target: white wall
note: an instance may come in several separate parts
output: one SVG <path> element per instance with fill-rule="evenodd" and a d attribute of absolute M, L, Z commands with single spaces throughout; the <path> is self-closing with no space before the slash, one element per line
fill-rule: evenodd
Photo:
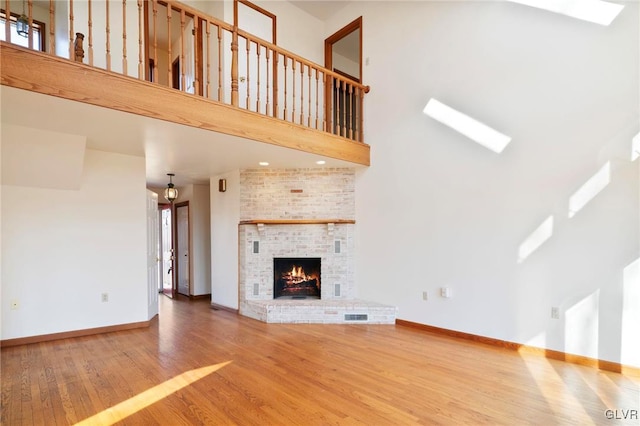
<path fill-rule="evenodd" d="M 123 26 L 123 2 L 118 0 L 100 0 L 92 2 L 91 20 L 92 26 L 93 65 L 107 70 L 110 61 L 110 70 L 138 78 L 138 67 L 140 59 L 139 30 L 139 23 L 138 4 L 134 1 L 126 2 L 126 26 Z M 88 1 L 77 1 L 72 3 L 74 16 L 73 29 L 74 33 L 80 32 L 84 34 L 84 64 L 90 64 Z M 109 5 L 109 49 L 107 52 L 107 35 L 106 31 L 107 25 L 107 1 Z M 124 73 L 125 61 L 126 54 L 126 73 Z M 143 40 L 144 47 L 144 34 L 142 34 Z M 56 28 L 57 33 L 60 28 Z"/>
<path fill-rule="evenodd" d="M 179 196 L 174 203 L 189 202 L 189 216 L 190 272 L 190 276 L 189 295 L 201 295 L 210 294 L 211 290 L 210 284 L 211 280 L 210 273 L 211 268 L 210 259 L 210 226 L 209 222 L 210 214 L 209 185 L 194 184 L 190 184 L 178 188 Z"/>
<path fill-rule="evenodd" d="M 234 171 L 211 177 L 210 182 L 211 222 L 211 287 L 212 303 L 235 309 L 238 309 L 238 226 L 240 219 L 240 170 Z M 218 179 L 227 179 L 227 192 L 218 192 Z"/>
<path fill-rule="evenodd" d="M 400 319 L 617 362 L 630 335 L 640 335 L 640 324 L 623 317 L 623 309 L 639 309 L 623 289 L 624 272 L 640 255 L 638 162 L 629 161 L 631 138 L 638 133 L 639 54 L 638 3 L 626 2 L 624 11 L 608 28 L 506 2 L 389 2 L 355 2 L 325 26 L 328 35 L 363 14 L 363 57 L 371 62 L 363 68 L 364 84 L 372 86 L 365 102 L 365 139 L 372 147 L 371 167 L 358 175 L 356 188 L 357 244 L 357 280 L 361 298 L 398 305 Z M 502 155 L 491 152 L 421 113 L 432 96 L 514 137 Z M 573 194 L 609 162 L 611 182 L 580 211 L 569 219 L 569 203 Z M 518 249 L 540 224 L 553 215 L 552 236 L 527 258 L 518 263 Z M 640 347 L 625 350 L 624 363 L 640 366 Z M 453 289 L 452 299 L 439 298 L 437 290 L 445 285 Z M 560 307 L 560 320 L 549 318 L 552 306 Z M 625 286 L 637 288 L 640 284 L 636 278 Z M 422 301 L 422 291 L 429 291 L 429 301 Z"/>
<path fill-rule="evenodd" d="M 205 295 L 211 293 L 211 245 L 210 222 L 210 190 L 209 185 L 194 184 L 193 187 L 193 197 L 190 203 L 190 219 L 192 223 L 191 230 L 191 247 L 192 277 L 191 290 L 193 295 Z"/>
<path fill-rule="evenodd" d="M 66 190 L 6 185 L 2 186 L 2 322 L 1 339 L 10 339 L 143 321 L 147 320 L 145 169 L 144 158 L 87 150 L 80 190 Z M 10 310 L 10 303 L 15 300 L 19 302 L 19 309 Z M 101 302 L 101 293 L 108 293 L 109 302 Z"/>

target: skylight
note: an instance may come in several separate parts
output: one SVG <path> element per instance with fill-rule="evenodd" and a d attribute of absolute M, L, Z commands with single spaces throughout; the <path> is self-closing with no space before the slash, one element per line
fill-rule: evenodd
<path fill-rule="evenodd" d="M 442 103 L 435 99 L 431 98 L 423 110 L 424 113 L 434 119 L 448 126 L 478 143 L 483 146 L 497 153 L 501 153 L 511 140 L 511 138 L 468 116 Z"/>
<path fill-rule="evenodd" d="M 606 26 L 610 25 L 624 7 L 623 5 L 599 0 L 509 0 L 513 2 L 526 5 L 542 9 L 572 17 L 578 19 Z"/>

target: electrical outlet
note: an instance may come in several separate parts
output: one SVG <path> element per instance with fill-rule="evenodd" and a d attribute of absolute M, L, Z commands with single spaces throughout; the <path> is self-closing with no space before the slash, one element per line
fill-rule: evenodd
<path fill-rule="evenodd" d="M 560 317 L 559 307 L 552 307 L 551 310 L 551 318 L 554 319 L 559 319 Z"/>
<path fill-rule="evenodd" d="M 11 310 L 17 310 L 19 307 L 19 301 L 16 299 L 15 299 L 11 301 Z"/>
<path fill-rule="evenodd" d="M 428 293 L 427 291 L 423 291 L 422 295 L 422 299 L 424 300 L 428 300 Z"/>
<path fill-rule="evenodd" d="M 101 298 L 101 300 L 104 304 L 104 302 L 108 302 L 109 301 L 109 297 L 108 293 L 102 293 Z"/>
<path fill-rule="evenodd" d="M 442 287 L 441 290 L 441 297 L 446 298 L 451 298 L 452 296 L 452 291 L 450 287 Z"/>

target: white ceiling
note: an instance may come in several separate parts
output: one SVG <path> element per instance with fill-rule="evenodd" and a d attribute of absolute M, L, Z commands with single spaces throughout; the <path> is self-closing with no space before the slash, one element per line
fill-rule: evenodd
<path fill-rule="evenodd" d="M 0 86 L 1 110 L 1 122 L 10 124 L 83 136 L 87 136 L 87 148 L 97 150 L 145 157 L 147 184 L 151 186 L 165 186 L 167 180 L 166 173 L 173 171 L 176 175 L 174 181 L 178 186 L 193 183 L 209 183 L 209 177 L 232 170 L 259 167 L 258 162 L 267 160 L 272 168 L 319 167 L 315 162 L 321 159 L 326 161 L 325 167 L 354 167 L 354 164 L 282 147 L 145 117 L 5 86 Z"/>

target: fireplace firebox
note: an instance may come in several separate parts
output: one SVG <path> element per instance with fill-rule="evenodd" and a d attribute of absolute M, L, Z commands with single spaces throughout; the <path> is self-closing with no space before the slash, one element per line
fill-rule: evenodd
<path fill-rule="evenodd" d="M 321 258 L 274 258 L 274 299 L 321 299 Z"/>

